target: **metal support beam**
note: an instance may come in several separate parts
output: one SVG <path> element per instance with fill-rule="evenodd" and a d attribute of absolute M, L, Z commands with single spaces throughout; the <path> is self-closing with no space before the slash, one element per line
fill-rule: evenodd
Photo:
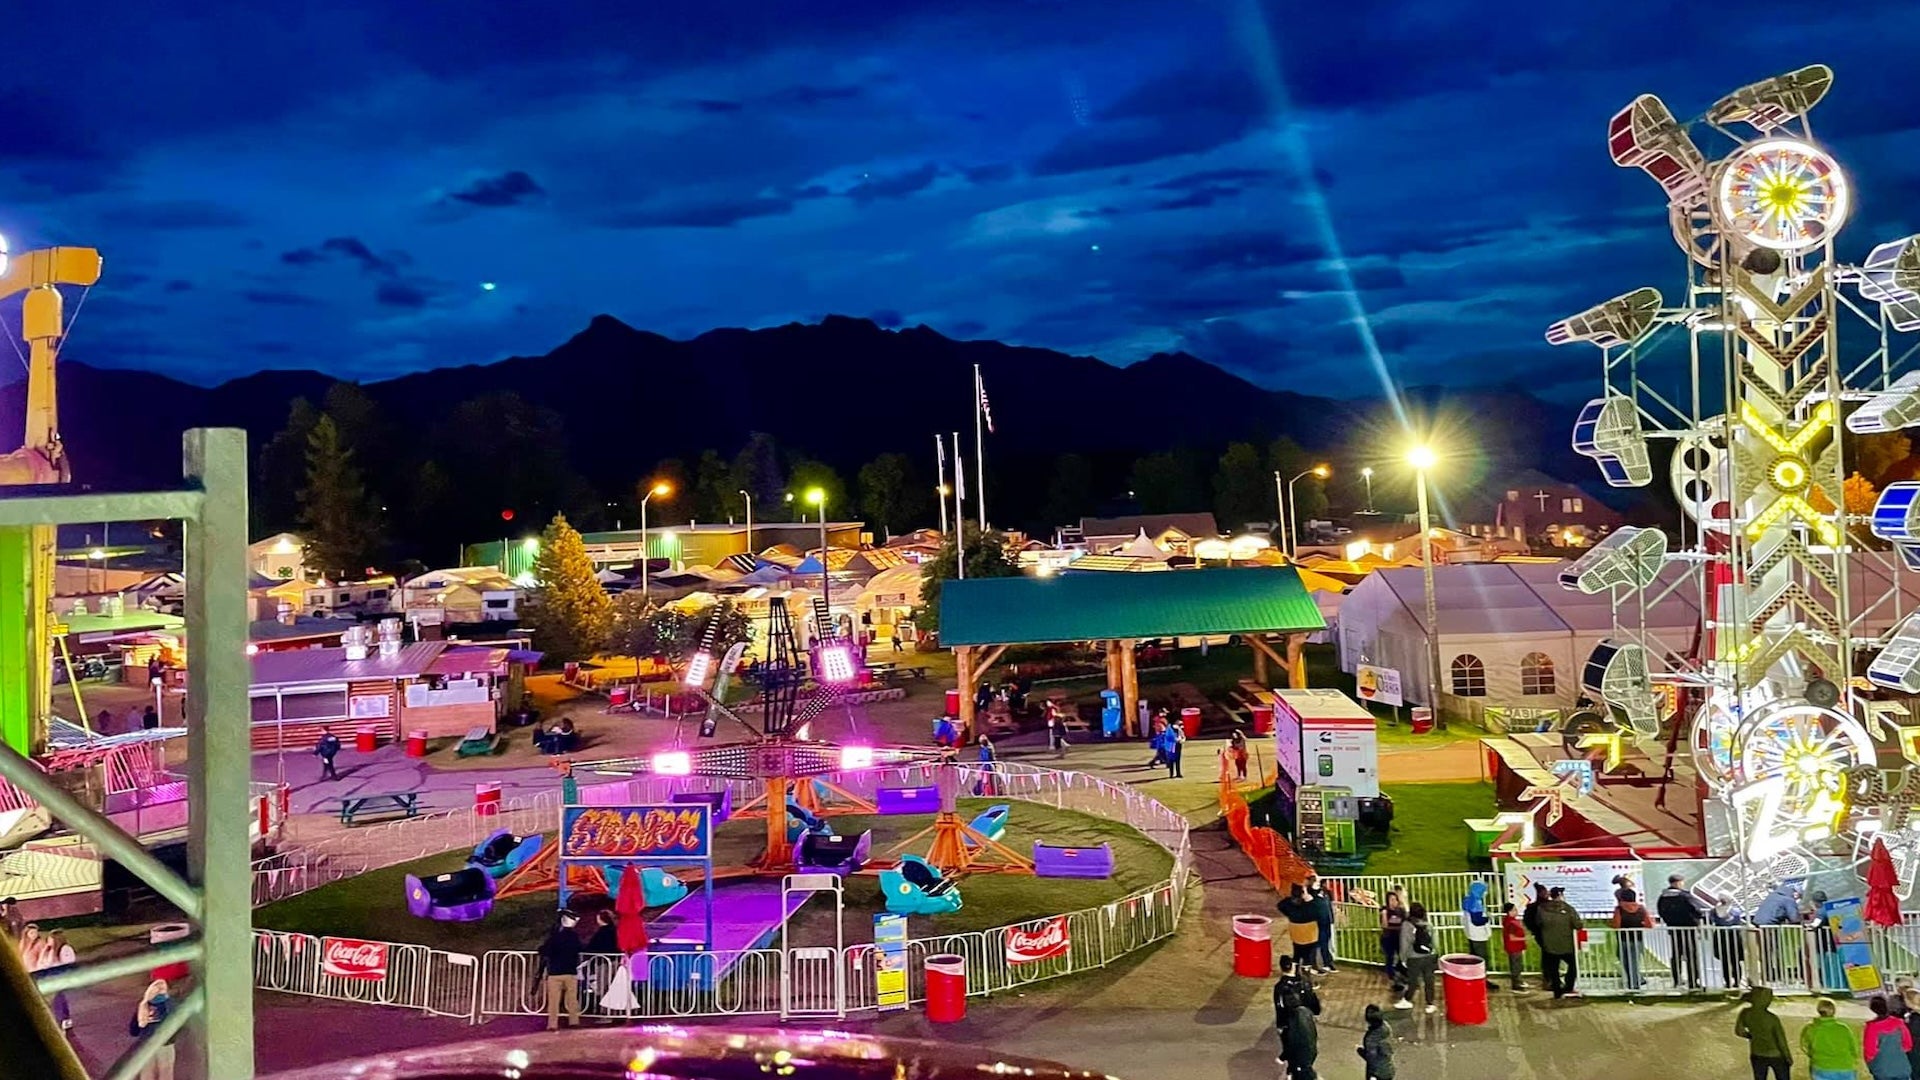
<path fill-rule="evenodd" d="M 240 809 L 247 805 L 251 780 L 247 580 L 247 462 L 245 432 L 232 429 L 195 429 L 184 433 L 184 475 L 206 494 L 197 519 L 189 519 L 185 527 L 186 617 L 194 652 L 188 675 L 189 805 L 189 875 L 202 892 L 204 916 L 200 924 L 203 959 L 195 970 L 209 1008 L 195 1023 L 204 1041 L 208 1076 L 241 1078 L 254 1076 L 250 820 Z"/>
<path fill-rule="evenodd" d="M 27 494 L 36 491 L 59 491 L 65 488 L 10 488 L 9 497 L 0 500 L 0 527 L 48 523 L 88 523 L 166 519 L 190 521 L 199 517 L 205 496 L 203 492 L 190 490 L 136 493 L 60 495 Z"/>
<path fill-rule="evenodd" d="M 34 975 L 35 984 L 43 995 L 49 997 L 58 992 L 82 989 L 119 978 L 178 963 L 191 963 L 201 959 L 203 950 L 198 940 L 181 940 L 107 960 L 89 962 L 83 965 L 73 965 Z"/>

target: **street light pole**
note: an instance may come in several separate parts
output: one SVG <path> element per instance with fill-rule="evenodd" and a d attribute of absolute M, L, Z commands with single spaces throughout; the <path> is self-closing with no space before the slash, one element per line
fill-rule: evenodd
<path fill-rule="evenodd" d="M 1432 451 L 1423 446 L 1410 451 L 1408 458 L 1416 473 L 1419 527 L 1420 526 L 1429 676 L 1428 694 L 1435 721 L 1443 729 L 1447 727 L 1440 701 L 1440 647 L 1438 633 L 1433 554 L 1428 489 L 1428 473 L 1435 461 Z"/>
<path fill-rule="evenodd" d="M 1317 464 L 1291 478 L 1286 484 L 1286 509 L 1291 540 L 1287 553 L 1290 560 L 1297 554 L 1298 532 L 1297 512 L 1298 508 L 1293 486 L 1300 479 L 1310 475 L 1324 479 L 1330 472 L 1330 468 L 1324 464 Z"/>
<path fill-rule="evenodd" d="M 1372 480 L 1374 470 L 1370 467 L 1362 468 L 1362 474 L 1366 488 L 1366 513 L 1371 514 L 1375 513 Z"/>
<path fill-rule="evenodd" d="M 813 488 L 807 492 L 806 501 L 816 507 L 819 515 L 820 559 L 822 575 L 822 606 L 826 613 L 827 626 L 819 628 L 820 632 L 831 635 L 833 624 L 830 596 L 830 579 L 828 561 L 828 535 L 825 510 L 827 503 L 825 491 L 820 488 Z"/>
<path fill-rule="evenodd" d="M 1281 472 L 1277 470 L 1273 473 L 1276 496 L 1276 511 L 1280 536 L 1280 545 L 1283 553 L 1290 553 L 1291 548 L 1287 525 L 1287 512 L 1286 499 L 1283 486 L 1284 482 Z"/>
<path fill-rule="evenodd" d="M 647 509 L 651 498 L 656 495 L 667 496 L 672 489 L 663 482 L 652 485 L 640 500 L 641 552 L 641 582 L 644 605 L 649 598 L 649 566 L 650 562 L 649 539 L 647 520 Z"/>
<path fill-rule="evenodd" d="M 751 494 L 746 489 L 739 489 L 738 493 L 742 495 L 745 501 L 746 511 L 746 544 L 747 554 L 752 555 L 756 552 L 753 545 L 753 507 Z"/>

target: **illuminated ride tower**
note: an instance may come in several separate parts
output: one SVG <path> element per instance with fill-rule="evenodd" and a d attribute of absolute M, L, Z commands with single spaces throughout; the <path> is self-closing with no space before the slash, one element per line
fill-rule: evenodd
<path fill-rule="evenodd" d="M 60 286 L 90 287 L 99 279 L 102 263 L 100 253 L 91 248 L 59 247 L 25 252 L 9 258 L 0 240 L 0 302 L 21 296 L 19 331 L 27 346 L 27 380 L 21 448 L 0 456 L 0 487 L 64 484 L 70 480 L 69 464 L 60 436 L 57 405 L 57 356 L 67 328 Z M 53 525 L 0 527 L 0 740 L 27 756 L 37 755 L 45 749 L 52 704 L 51 608 L 57 535 Z"/>
<path fill-rule="evenodd" d="M 1554 345 L 1583 340 L 1602 349 L 1604 394 L 1583 407 L 1573 438 L 1615 487 L 1651 485 L 1658 459 L 1649 442 L 1669 444 L 1667 477 L 1685 515 L 1677 535 L 1625 528 L 1570 567 L 1563 585 L 1612 597 L 1615 631 L 1588 663 L 1585 686 L 1606 705 L 1599 741 L 1636 740 L 1654 756 L 1664 740 L 1670 764 L 1683 747 L 1700 779 L 1704 844 L 1722 863 L 1697 883 L 1701 891 L 1750 903 L 1782 880 L 1860 867 L 1876 834 L 1888 841 L 1909 890 L 1918 844 L 1906 821 L 1917 791 L 1878 769 L 1876 741 L 1898 742 L 1912 762 L 1920 759 L 1901 722 L 1920 683 L 1920 647 L 1902 651 L 1908 615 L 1900 586 L 1920 536 L 1920 484 L 1891 484 L 1872 515 L 1846 512 L 1843 428 L 1864 435 L 1920 423 L 1920 373 L 1904 374 L 1916 350 L 1896 351 L 1893 332 L 1920 328 L 1920 236 L 1883 245 L 1859 268 L 1836 262 L 1833 244 L 1851 209 L 1847 174 L 1813 138 L 1808 115 L 1832 85 L 1832 71 L 1816 64 L 1736 90 L 1684 125 L 1653 94 L 1637 98 L 1610 121 L 1608 146 L 1617 165 L 1644 169 L 1666 192 L 1672 235 L 1687 257 L 1686 301 L 1670 307 L 1655 288 L 1638 288 L 1554 325 L 1546 336 Z M 1665 642 L 1647 628 L 1646 610 L 1674 595 L 1696 604 L 1703 620 L 1689 640 Z"/>

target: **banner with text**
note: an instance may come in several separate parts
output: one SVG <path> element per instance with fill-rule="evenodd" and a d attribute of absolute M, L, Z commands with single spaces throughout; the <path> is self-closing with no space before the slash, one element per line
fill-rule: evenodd
<path fill-rule="evenodd" d="M 908 1008 L 909 998 L 907 966 L 908 930 L 907 918 L 902 915 L 882 913 L 873 916 L 876 1003 L 879 1011 L 902 1010 Z"/>
<path fill-rule="evenodd" d="M 1396 669 L 1359 664 L 1356 673 L 1356 685 L 1357 695 L 1362 702 L 1375 702 L 1397 707 L 1404 705 L 1400 672 Z"/>
<path fill-rule="evenodd" d="M 323 975 L 344 979 L 364 981 L 383 981 L 388 973 L 389 947 L 387 943 L 345 938 L 322 937 L 321 941 L 322 959 L 321 963 Z"/>
<path fill-rule="evenodd" d="M 563 809 L 561 859 L 706 859 L 711 853 L 711 806 L 704 803 L 599 807 L 569 806 Z"/>
<path fill-rule="evenodd" d="M 1068 916 L 1062 915 L 1006 928 L 1004 945 L 1007 964 L 1016 966 L 1035 963 L 1066 956 L 1070 947 Z"/>
<path fill-rule="evenodd" d="M 1535 885 L 1564 889 L 1567 902 L 1584 915 L 1610 915 L 1616 905 L 1614 877 L 1625 877 L 1627 886 L 1636 891 L 1644 902 L 1647 897 L 1643 884 L 1643 864 L 1635 860 L 1619 861 L 1565 862 L 1554 863 L 1536 862 L 1523 863 L 1509 862 L 1505 868 L 1505 882 L 1509 900 L 1523 906 L 1535 897 Z"/>

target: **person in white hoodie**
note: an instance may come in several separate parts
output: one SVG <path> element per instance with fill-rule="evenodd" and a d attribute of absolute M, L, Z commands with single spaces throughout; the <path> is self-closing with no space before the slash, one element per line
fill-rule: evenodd
<path fill-rule="evenodd" d="M 1490 961 L 1490 943 L 1492 924 L 1487 911 L 1486 898 L 1488 887 L 1482 880 L 1470 883 L 1462 905 L 1462 923 L 1469 953 L 1481 959 L 1484 965 Z"/>

